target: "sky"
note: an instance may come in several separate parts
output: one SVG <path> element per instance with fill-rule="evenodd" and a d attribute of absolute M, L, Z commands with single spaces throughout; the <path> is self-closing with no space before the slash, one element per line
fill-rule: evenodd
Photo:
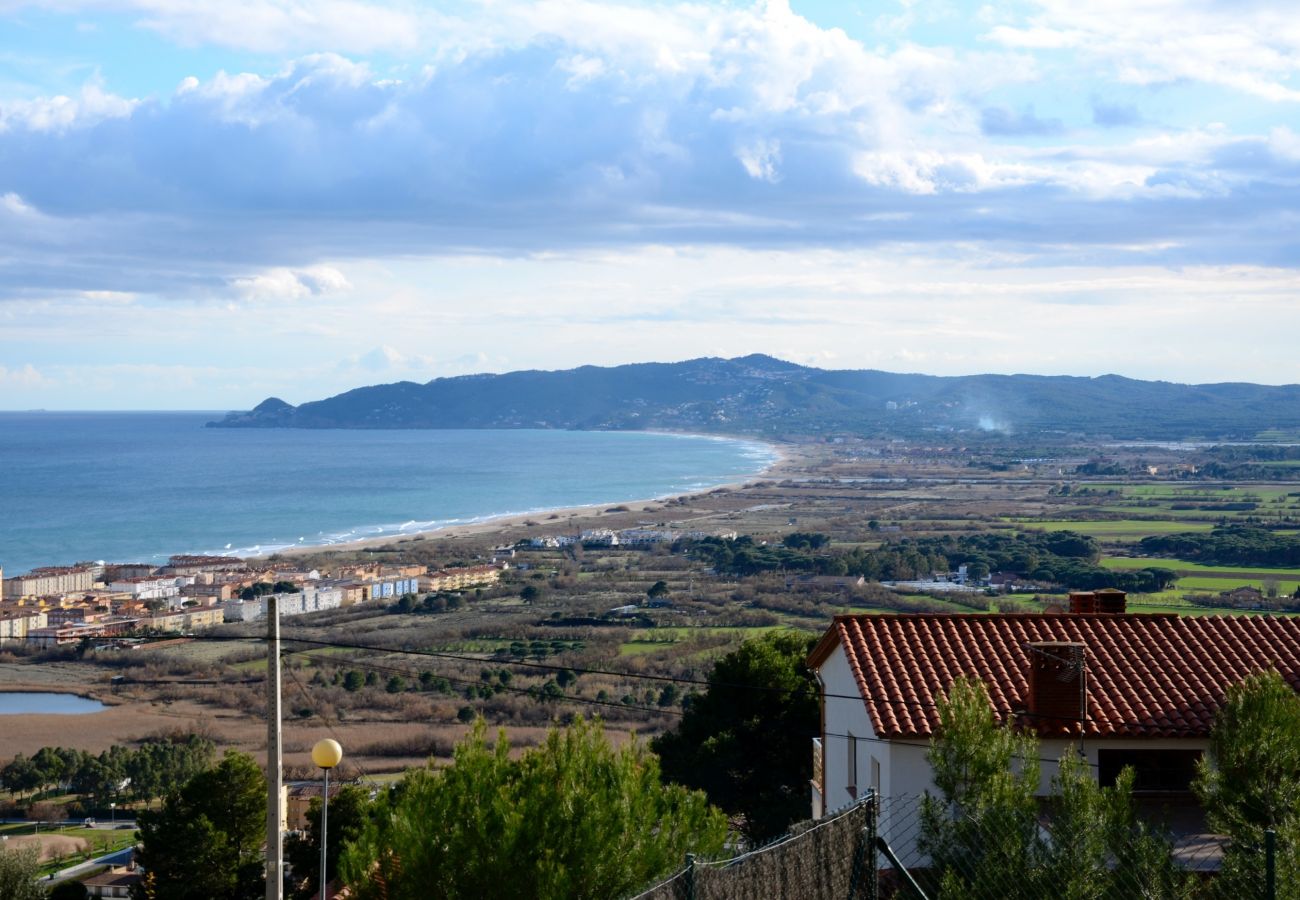
<path fill-rule="evenodd" d="M 1277 0 L 775 0 L 725 3 L 462 0 L 435 4 L 373 0 L 0 0 L 0 409 L 248 409 L 271 394 L 297 404 L 361 385 L 477 373 L 766 353 L 810 366 L 948 374 L 1021 372 L 1208 382 L 1300 383 L 1300 18 Z"/>

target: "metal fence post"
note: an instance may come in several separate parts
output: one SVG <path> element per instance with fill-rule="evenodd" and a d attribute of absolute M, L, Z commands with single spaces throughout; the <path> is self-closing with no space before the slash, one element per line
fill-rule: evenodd
<path fill-rule="evenodd" d="M 1271 829 L 1265 831 L 1265 900 L 1276 900 L 1276 868 L 1275 863 L 1276 841 L 1276 832 Z"/>
<path fill-rule="evenodd" d="M 878 822 L 880 807 L 880 796 L 877 790 L 872 789 L 869 794 L 869 801 L 864 838 L 864 861 L 867 867 L 867 900 L 878 900 L 879 892 L 879 881 L 876 862 L 876 840 L 878 836 Z"/>
<path fill-rule="evenodd" d="M 695 896 L 696 866 L 696 856 L 692 853 L 688 853 L 685 858 L 686 866 L 686 870 L 684 876 L 684 881 L 686 889 L 686 900 L 694 900 Z"/>

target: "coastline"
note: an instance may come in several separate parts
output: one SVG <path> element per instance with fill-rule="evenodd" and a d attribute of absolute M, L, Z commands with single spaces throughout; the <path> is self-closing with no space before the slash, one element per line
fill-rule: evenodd
<path fill-rule="evenodd" d="M 781 477 L 794 464 L 794 445 L 776 443 L 743 435 L 722 435 L 657 431 L 649 433 L 740 441 L 763 445 L 774 457 L 767 466 L 742 480 L 708 485 L 693 490 L 640 499 L 615 499 L 593 504 L 565 507 L 543 508 L 530 511 L 489 516 L 469 522 L 444 525 L 417 531 L 394 533 L 329 544 L 293 545 L 264 554 L 246 557 L 249 562 L 263 562 L 273 558 L 292 558 L 322 554 L 354 552 L 387 545 L 397 545 L 431 539 L 460 539 L 505 534 L 511 531 L 536 528 L 538 534 L 547 533 L 545 526 L 572 525 L 576 523 L 594 522 L 611 513 L 647 512 L 646 505 L 667 504 L 714 492 L 739 490 L 754 481 L 764 481 Z"/>

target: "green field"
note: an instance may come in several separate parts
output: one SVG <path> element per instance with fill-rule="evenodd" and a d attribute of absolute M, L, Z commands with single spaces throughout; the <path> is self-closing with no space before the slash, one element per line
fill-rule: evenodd
<path fill-rule="evenodd" d="M 1272 569 L 1257 567 L 1216 566 L 1195 563 L 1173 558 L 1147 557 L 1109 557 L 1101 560 L 1100 565 L 1104 568 L 1115 570 L 1134 570 L 1151 567 L 1167 568 L 1183 574 L 1192 575 L 1217 575 L 1225 577 L 1248 577 L 1288 579 L 1300 579 L 1300 569 Z"/>
<path fill-rule="evenodd" d="M 1213 526 L 1212 522 L 1194 522 L 1163 520 L 1118 519 L 1114 520 L 1076 521 L 1058 520 L 1043 521 L 1020 520 L 1019 524 L 1027 528 L 1049 531 L 1071 531 L 1090 536 L 1117 541 L 1131 540 L 1136 541 L 1146 536 L 1187 532 L 1209 532 Z"/>
<path fill-rule="evenodd" d="M 779 631 L 789 629 L 789 625 L 779 624 L 747 627 L 741 626 L 669 626 L 638 630 L 639 637 L 623 642 L 619 649 L 619 656 L 632 656 L 655 652 L 699 637 L 724 635 L 732 637 L 734 643 L 738 644 L 747 638 L 759 636 L 771 631 Z"/>

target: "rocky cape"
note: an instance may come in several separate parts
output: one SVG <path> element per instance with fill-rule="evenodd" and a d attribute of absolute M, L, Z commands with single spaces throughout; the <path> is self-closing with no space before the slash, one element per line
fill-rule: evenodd
<path fill-rule="evenodd" d="M 249 412 L 233 412 L 208 427 L 243 428 L 523 428 L 597 430 L 668 430 L 765 435 L 854 433 L 908 435 L 952 431 L 1029 434 L 1060 432 L 1100 437 L 1162 439 L 1250 439 L 1269 429 L 1300 430 L 1300 387 L 1231 383 L 1192 385 L 1134 380 L 1115 375 L 1092 377 L 1016 375 L 935 376 L 864 370 L 827 370 L 802 366 L 760 354 L 731 359 L 705 358 L 679 362 L 474 375 L 368 386 L 297 406 L 270 397 Z"/>

